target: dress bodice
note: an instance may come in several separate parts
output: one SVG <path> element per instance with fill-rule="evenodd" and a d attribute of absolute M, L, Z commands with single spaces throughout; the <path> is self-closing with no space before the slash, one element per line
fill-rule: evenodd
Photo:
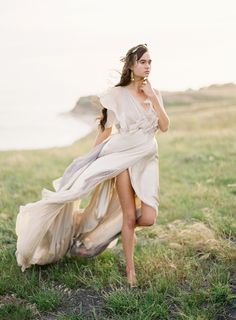
<path fill-rule="evenodd" d="M 148 109 L 144 109 L 140 102 L 136 100 L 126 87 L 117 86 L 119 87 L 110 87 L 104 91 L 99 95 L 101 104 L 106 108 L 113 111 L 115 115 L 114 123 L 116 128 L 119 133 L 133 133 L 139 130 L 141 130 L 146 133 L 154 134 L 159 128 L 158 123 L 158 117 L 153 107 L 152 103 L 148 98 L 146 102 L 149 104 Z"/>

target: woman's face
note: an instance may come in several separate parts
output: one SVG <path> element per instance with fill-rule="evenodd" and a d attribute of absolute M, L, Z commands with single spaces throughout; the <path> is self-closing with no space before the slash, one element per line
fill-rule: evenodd
<path fill-rule="evenodd" d="M 141 56 L 139 60 L 135 61 L 135 62 L 132 68 L 133 71 L 135 76 L 138 77 L 145 78 L 143 77 L 148 77 L 151 70 L 151 64 L 152 60 L 151 60 L 149 52 L 147 51 Z"/>

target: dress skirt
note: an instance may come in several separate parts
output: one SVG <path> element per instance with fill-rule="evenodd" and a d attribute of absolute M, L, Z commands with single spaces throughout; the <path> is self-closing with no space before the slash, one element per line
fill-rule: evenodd
<path fill-rule="evenodd" d="M 121 129 L 116 133 L 111 135 L 101 143 L 92 148 L 90 152 L 75 159 L 65 170 L 62 176 L 51 182 L 54 190 L 42 189 L 42 198 L 38 201 L 20 206 L 16 221 L 17 246 L 16 251 L 16 260 L 22 271 L 34 264 L 43 265 L 57 261 L 66 255 L 79 255 L 79 249 L 82 245 L 86 250 L 86 256 L 92 257 L 100 253 L 108 247 L 114 245 L 122 228 L 123 215 L 116 188 L 116 176 L 127 168 L 135 194 L 136 217 L 141 216 L 141 201 L 157 210 L 159 205 L 159 181 L 158 146 L 155 136 L 156 126 L 150 130 L 146 130 L 141 126 L 128 130 Z M 88 196 L 91 196 L 88 204 L 85 208 L 81 208 L 81 200 Z"/>

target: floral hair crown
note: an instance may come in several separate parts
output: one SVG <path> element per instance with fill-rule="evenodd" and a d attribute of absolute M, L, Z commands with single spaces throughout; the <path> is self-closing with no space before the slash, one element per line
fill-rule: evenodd
<path fill-rule="evenodd" d="M 145 43 L 143 44 L 141 44 L 136 47 L 130 52 L 128 54 L 127 53 L 125 57 L 121 57 L 120 61 L 123 62 L 125 62 L 128 56 L 134 53 L 139 49 L 137 48 L 143 47 L 143 46 L 147 48 L 147 44 Z"/>

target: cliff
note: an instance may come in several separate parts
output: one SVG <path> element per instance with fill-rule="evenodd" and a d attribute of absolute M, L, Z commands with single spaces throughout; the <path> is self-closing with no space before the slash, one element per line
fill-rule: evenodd
<path fill-rule="evenodd" d="M 176 106 L 183 106 L 200 105 L 207 102 L 222 101 L 226 101 L 230 102 L 231 100 L 236 98 L 236 84 L 232 83 L 227 83 L 223 84 L 213 84 L 208 86 L 202 87 L 197 90 L 194 90 L 190 88 L 184 91 L 167 91 L 161 90 L 165 107 Z M 74 116 L 79 117 L 84 121 L 90 125 L 96 127 L 99 120 L 95 120 L 101 113 L 101 106 L 99 103 L 99 98 L 95 94 L 90 96 L 86 96 L 80 97 L 73 108 L 69 113 Z"/>

